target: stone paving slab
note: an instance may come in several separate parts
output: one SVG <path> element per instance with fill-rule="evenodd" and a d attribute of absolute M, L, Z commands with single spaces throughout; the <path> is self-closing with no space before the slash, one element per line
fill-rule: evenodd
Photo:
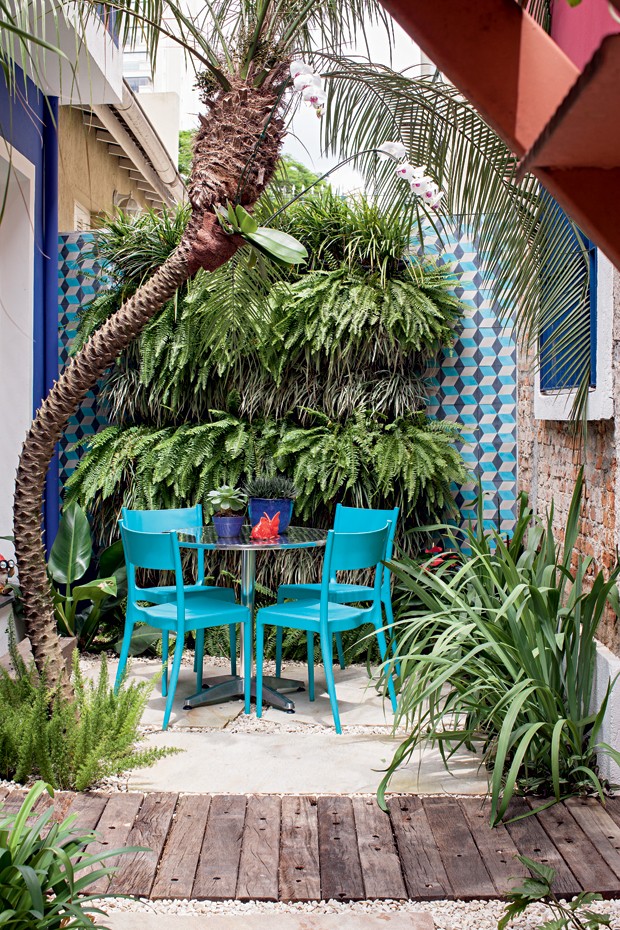
<path fill-rule="evenodd" d="M 147 914 L 133 912 L 117 913 L 106 918 L 104 923 L 108 930 L 433 930 L 435 925 L 431 915 L 423 912 L 367 915 L 357 910 L 335 914 L 293 914 L 272 912 L 257 914 L 223 915 L 213 914 L 182 916 L 157 913 Z"/>
<path fill-rule="evenodd" d="M 374 793 L 400 741 L 389 736 L 370 732 L 338 735 L 330 728 L 306 732 L 279 730 L 234 733 L 223 730 L 207 732 L 156 732 L 149 735 L 145 744 L 154 747 L 178 747 L 186 751 L 159 760 L 153 767 L 132 770 L 128 777 L 128 788 L 135 791 L 167 791 L 172 785 L 177 792 L 217 793 L 334 794 Z M 453 793 L 482 795 L 487 792 L 487 776 L 479 767 L 479 760 L 465 751 L 451 758 L 451 775 L 445 770 L 438 751 L 429 749 L 413 756 L 409 764 L 398 770 L 390 786 L 390 791 L 435 794 Z"/>

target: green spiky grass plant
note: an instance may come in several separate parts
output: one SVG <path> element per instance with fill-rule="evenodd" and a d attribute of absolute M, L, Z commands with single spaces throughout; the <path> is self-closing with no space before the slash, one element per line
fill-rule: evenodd
<path fill-rule="evenodd" d="M 381 784 L 381 798 L 395 769 L 408 760 L 416 746 L 427 740 L 440 747 L 446 768 L 458 747 L 478 748 L 491 775 L 491 823 L 496 824 L 507 814 L 513 794 L 528 793 L 550 797 L 552 803 L 574 794 L 596 793 L 602 800 L 606 786 L 597 773 L 597 753 L 607 753 L 620 762 L 620 752 L 599 741 L 599 733 L 615 679 L 609 682 L 600 706 L 594 707 L 595 636 L 604 610 L 617 606 L 617 563 L 607 578 L 591 569 L 592 559 L 573 555 L 579 528 L 583 471 L 579 471 L 561 545 L 554 535 L 552 508 L 545 521 L 534 514 L 523 495 L 513 537 L 507 541 L 497 532 L 483 530 L 481 497 L 477 525 L 467 528 L 462 546 L 470 552 L 458 567 L 431 567 L 404 560 L 392 566 L 401 586 L 413 598 L 397 623 L 402 682 L 395 725 L 406 725 L 410 733 L 397 751 Z M 456 547 L 459 541 L 454 527 L 438 527 Z"/>
<path fill-rule="evenodd" d="M 94 833 L 80 833 L 75 828 L 77 814 L 71 815 L 59 823 L 53 823 L 54 809 L 52 804 L 37 816 L 36 807 L 46 792 L 53 798 L 52 787 L 39 780 L 32 788 L 16 814 L 5 813 L 0 803 L 0 926 L 13 930 L 104 930 L 103 924 L 97 922 L 95 914 L 104 916 L 105 912 L 96 906 L 105 896 L 98 894 L 88 894 L 88 888 L 100 879 L 109 875 L 115 870 L 102 866 L 106 859 L 137 850 L 133 847 L 89 855 L 86 847 L 97 838 Z"/>
<path fill-rule="evenodd" d="M 124 683 L 116 695 L 109 685 L 106 660 L 104 655 L 97 683 L 85 681 L 80 670 L 77 650 L 74 655 L 72 680 L 75 692 L 75 702 L 69 701 L 59 690 L 51 691 L 44 677 L 40 677 L 33 666 L 28 669 L 12 647 L 12 661 L 17 675 L 12 679 L 4 669 L 0 669 L 0 777 L 27 784 L 34 777 L 40 777 L 54 788 L 85 790 L 107 776 L 120 773 L 131 768 L 150 765 L 168 753 L 155 749 L 140 749 L 138 726 L 154 683 Z"/>

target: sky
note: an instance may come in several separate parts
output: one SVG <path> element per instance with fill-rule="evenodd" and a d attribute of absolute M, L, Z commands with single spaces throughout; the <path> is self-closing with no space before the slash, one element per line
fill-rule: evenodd
<path fill-rule="evenodd" d="M 319 121 L 315 112 L 311 107 L 300 106 L 290 127 L 290 132 L 284 139 L 283 151 L 306 165 L 318 174 L 328 171 L 334 163 L 334 158 L 324 158 L 321 153 Z M 390 43 L 384 27 L 377 25 L 366 30 L 371 60 L 375 63 L 387 65 L 398 71 L 421 65 L 421 54 L 417 45 L 399 26 L 395 25 L 395 40 L 390 53 Z M 356 171 L 352 163 L 337 170 L 329 179 L 332 186 L 345 192 L 359 188 L 361 184 L 361 177 Z M 365 44 L 361 42 L 350 51 L 353 57 L 367 57 Z M 412 73 L 419 74 L 419 67 Z M 329 93 L 329 88 L 327 84 L 324 89 Z"/>

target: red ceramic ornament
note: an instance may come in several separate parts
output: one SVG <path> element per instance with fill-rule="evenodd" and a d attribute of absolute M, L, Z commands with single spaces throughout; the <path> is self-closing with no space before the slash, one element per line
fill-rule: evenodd
<path fill-rule="evenodd" d="M 263 540 L 275 538 L 279 535 L 279 526 L 280 512 L 278 511 L 271 520 L 266 513 L 261 517 L 259 523 L 251 530 L 251 538 L 257 540 Z"/>

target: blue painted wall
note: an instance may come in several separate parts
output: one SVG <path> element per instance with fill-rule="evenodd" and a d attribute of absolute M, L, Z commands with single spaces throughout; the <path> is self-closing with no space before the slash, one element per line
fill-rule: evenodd
<path fill-rule="evenodd" d="M 57 99 L 45 97 L 28 77 L 17 68 L 15 92 L 10 94 L 0 74 L 0 136 L 35 166 L 33 331 L 33 387 L 32 408 L 34 413 L 57 376 L 57 253 L 56 244 L 58 231 L 57 144 L 56 132 L 57 120 Z M 46 539 L 53 540 L 58 524 L 58 509 L 55 491 L 57 481 L 58 461 L 52 463 L 48 477 L 44 519 Z"/>

